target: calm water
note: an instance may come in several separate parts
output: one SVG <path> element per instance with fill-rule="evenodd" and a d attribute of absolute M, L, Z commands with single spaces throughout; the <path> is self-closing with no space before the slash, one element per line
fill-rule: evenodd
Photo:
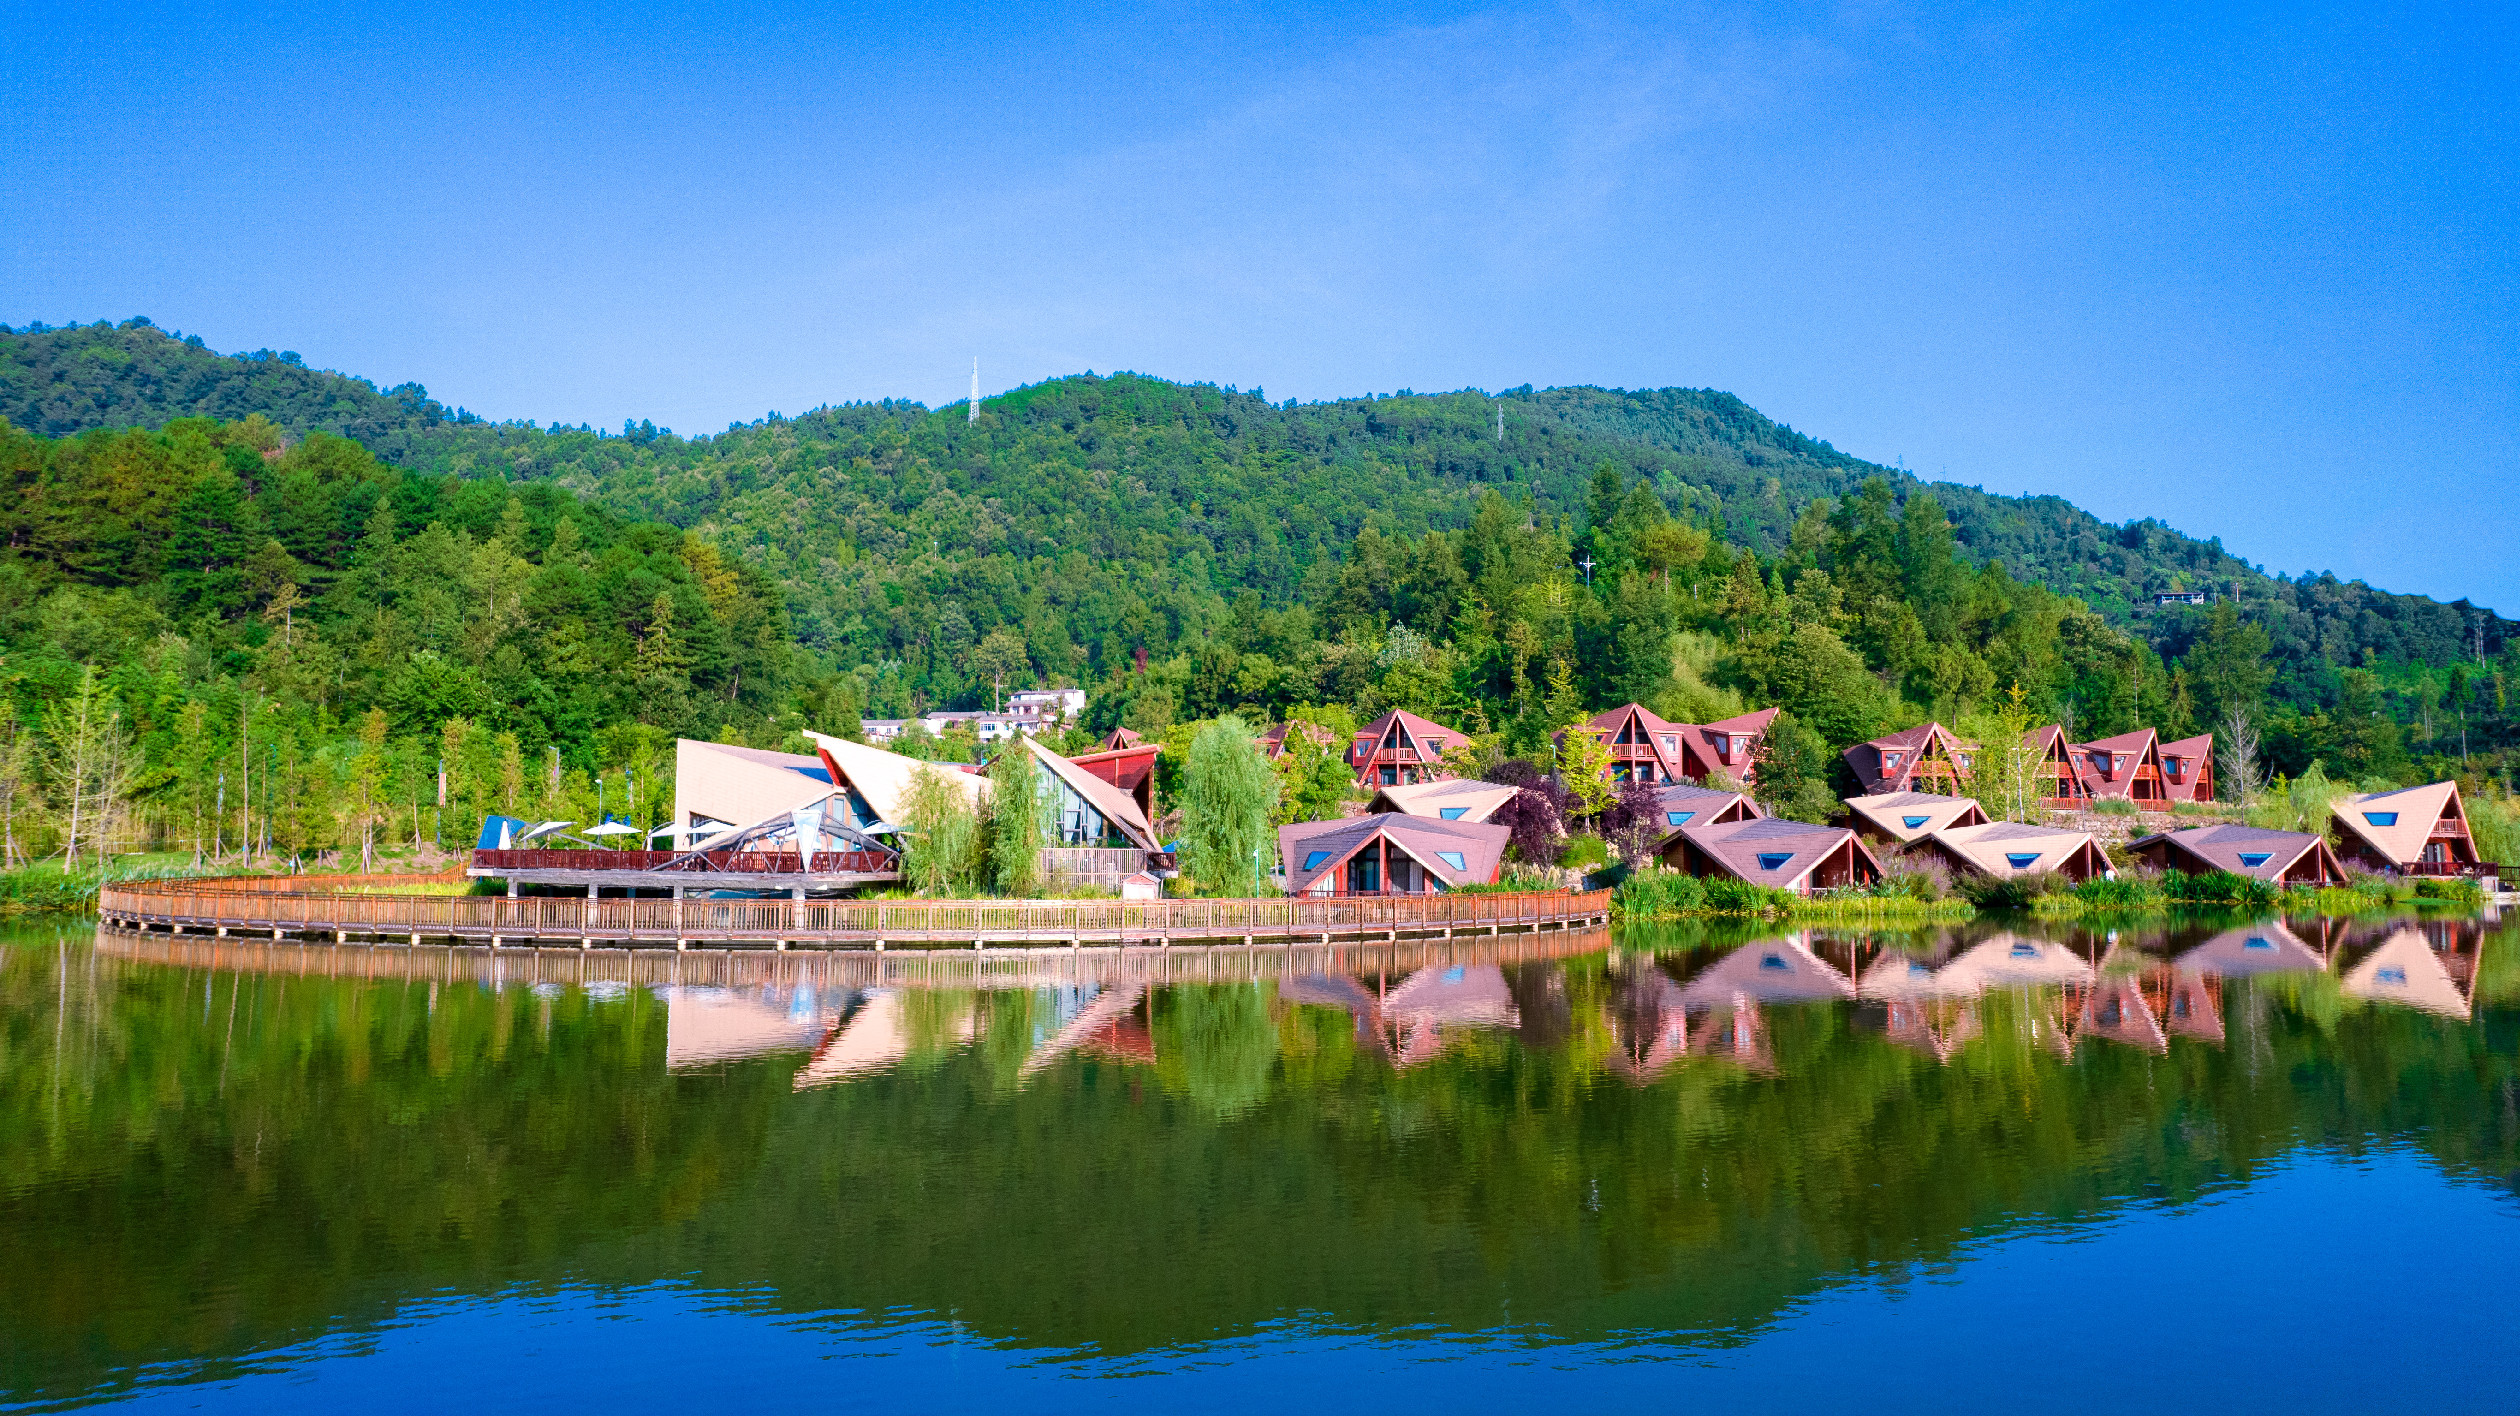
<path fill-rule="evenodd" d="M 1883 1410 L 2512 1410 L 2520 1310 L 2520 934 L 2493 922 L 2224 923 L 2169 933 L 2006 932 L 1717 938 L 1679 930 L 1481 949 L 1358 949 L 1261 958 L 892 962 L 814 957 L 455 960 L 387 951 L 170 946 L 46 927 L 0 937 L 0 1405 L 236 1410 L 691 1409 L 1410 1410 L 1596 1401 Z"/>

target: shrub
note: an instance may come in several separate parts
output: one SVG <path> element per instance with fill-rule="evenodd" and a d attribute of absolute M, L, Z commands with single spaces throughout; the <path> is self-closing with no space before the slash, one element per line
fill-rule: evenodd
<path fill-rule="evenodd" d="M 2111 798 L 2092 801 L 2089 809 L 2095 814 L 2116 816 L 2137 814 L 2138 808 L 2132 800 Z"/>
<path fill-rule="evenodd" d="M 2259 908 L 2272 907 L 2280 897 L 2280 890 L 2273 883 L 2224 871 L 2198 874 L 2174 873 L 2164 879 L 2164 893 L 2171 902 L 2185 904 L 2227 904 Z"/>
<path fill-rule="evenodd" d="M 1950 899 L 1955 892 L 1954 876 L 1948 865 L 1929 848 L 1911 848 L 1892 854 L 1884 864 L 1884 876 L 1876 892 L 1929 903 Z"/>
<path fill-rule="evenodd" d="M 1615 889 L 1613 906 L 1624 915 L 1635 918 L 1662 918 L 1700 912 L 1706 908 L 1708 897 L 1705 883 L 1687 873 L 1650 866 L 1632 873 Z"/>
<path fill-rule="evenodd" d="M 1980 909 L 2029 909 L 2044 897 L 2064 893 L 2072 888 L 2072 882 L 2057 872 L 2043 871 L 2036 873 L 1997 878 L 1972 873 L 1961 878 L 1957 884 L 1961 894 Z"/>
<path fill-rule="evenodd" d="M 2416 882 L 2414 892 L 2416 899 L 2445 901 L 2471 905 L 2481 905 L 2484 901 L 2483 888 L 2477 880 L 2465 878 L 2422 878 Z"/>
<path fill-rule="evenodd" d="M 1589 834 L 1577 834 L 1566 839 L 1557 863 L 1564 867 L 1581 870 L 1594 870 L 1607 863 L 1609 858 L 1605 843 L 1597 836 Z"/>
<path fill-rule="evenodd" d="M 1758 915 L 1781 913 L 1787 910 L 1798 897 L 1787 891 L 1776 890 L 1728 877 L 1718 876 L 1701 881 L 1706 908 L 1710 913 Z"/>

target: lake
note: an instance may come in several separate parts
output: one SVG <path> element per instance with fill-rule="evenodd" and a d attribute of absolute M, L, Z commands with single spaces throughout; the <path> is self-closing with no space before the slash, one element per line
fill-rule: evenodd
<path fill-rule="evenodd" d="M 2520 934 L 2490 919 L 2222 920 L 2106 932 L 1997 922 L 1896 934 L 1641 928 L 1573 937 L 1298 950 L 954 957 L 481 954 L 140 938 L 51 923 L 0 930 L 0 1407 L 226 1411 L 681 1410 L 1400 1410 L 1572 1404 L 1917 1410 L 2510 1411 L 2520 1324 Z"/>

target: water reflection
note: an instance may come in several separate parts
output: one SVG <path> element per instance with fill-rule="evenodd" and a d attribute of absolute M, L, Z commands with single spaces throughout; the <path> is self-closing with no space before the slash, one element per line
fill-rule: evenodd
<path fill-rule="evenodd" d="M 2143 1198 L 2202 1195 L 2300 1150 L 2405 1146 L 2445 1173 L 2505 1188 L 2519 1168 L 2520 941 L 2489 920 L 2351 921 L 2258 921 L 2114 932 L 1991 924 L 1911 932 L 1646 930 L 1554 940 L 1022 957 L 473 955 L 214 941 L 20 935 L 0 967 L 0 1237 L 15 1261 L 0 1294 L 0 1389 L 14 1399 L 82 1400 L 143 1379 L 200 1380 L 292 1343 L 374 1328 L 417 1297 L 680 1280 L 834 1326 L 910 1314 L 1030 1350 L 1108 1357 L 1207 1343 L 1300 1319 L 1350 1333 L 1513 1333 L 1515 1341 L 1741 1341 L 1815 1293 L 1946 1260 L 1972 1239 L 2034 1225 L 2091 1223 Z"/>

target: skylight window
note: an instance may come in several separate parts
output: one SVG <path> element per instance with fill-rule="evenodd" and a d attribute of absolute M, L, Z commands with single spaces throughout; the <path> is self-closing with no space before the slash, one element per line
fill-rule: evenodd
<path fill-rule="evenodd" d="M 2027 869 L 2036 864 L 2040 858 L 2040 853 L 2035 852 L 2027 853 L 2007 853 L 2006 858 L 2009 867 L 2018 870 Z"/>
<path fill-rule="evenodd" d="M 1931 820 L 1930 816 L 1922 815 L 1909 815 L 1901 818 L 1905 828 L 1913 830 L 1924 826 Z"/>
<path fill-rule="evenodd" d="M 2244 941 L 2243 948 L 2247 950 L 2273 950 L 2275 946 L 2273 942 L 2261 936 L 2250 936 Z"/>
<path fill-rule="evenodd" d="M 2271 853 L 2263 852 L 2239 853 L 2238 859 L 2242 867 L 2248 869 L 2254 869 L 2264 866 L 2271 858 Z"/>
<path fill-rule="evenodd" d="M 1452 851 L 1438 851 L 1437 858 L 1456 871 L 1466 870 L 1466 861 L 1464 853 Z"/>
<path fill-rule="evenodd" d="M 1330 852 L 1317 850 L 1308 853 L 1302 868 L 1309 871 L 1317 869 L 1330 858 Z"/>
<path fill-rule="evenodd" d="M 1769 871 L 1781 869 L 1793 859 L 1793 852 L 1779 852 L 1777 853 L 1759 853 L 1757 857 L 1758 865 L 1761 870 Z"/>
<path fill-rule="evenodd" d="M 2375 979 L 2378 984 L 2404 986 L 2408 980 L 2403 968 L 2393 967 L 2383 967 L 2376 972 Z"/>
<path fill-rule="evenodd" d="M 2365 818 L 2369 824 L 2376 827 L 2394 827 L 2398 822 L 2399 812 L 2365 812 Z"/>
<path fill-rule="evenodd" d="M 2034 945 L 2026 943 L 2015 943 L 2008 951 L 2009 957 L 2017 959 L 2034 959 L 2038 957 L 2038 948 Z"/>
<path fill-rule="evenodd" d="M 1760 966 L 1763 971 L 1790 971 L 1792 965 L 1778 953 L 1770 952 L 1763 955 Z"/>
<path fill-rule="evenodd" d="M 1669 824 L 1674 827 L 1684 826 L 1691 820 L 1697 812 L 1691 811 L 1674 811 L 1666 813 Z"/>
<path fill-rule="evenodd" d="M 1464 807 L 1439 808 L 1439 817 L 1444 820 L 1458 820 L 1466 815 L 1468 808 Z"/>

